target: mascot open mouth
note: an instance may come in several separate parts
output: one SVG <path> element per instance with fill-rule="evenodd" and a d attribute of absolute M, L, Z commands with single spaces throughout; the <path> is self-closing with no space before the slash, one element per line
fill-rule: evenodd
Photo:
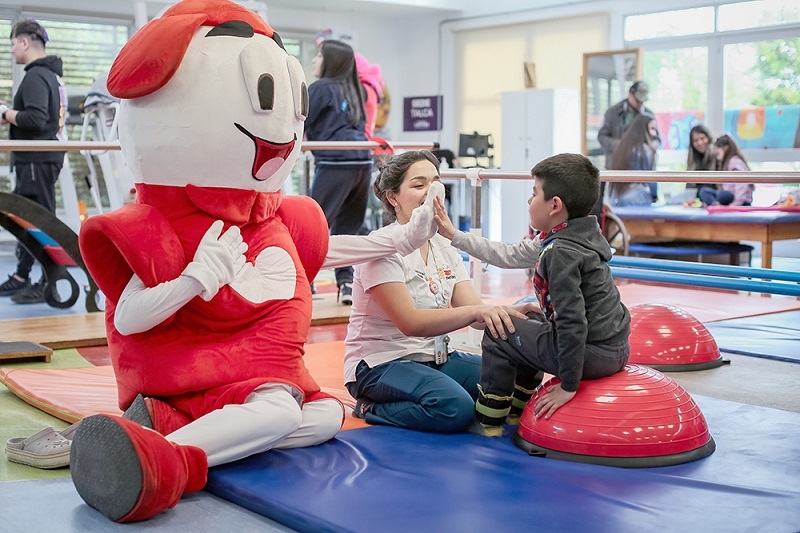
<path fill-rule="evenodd" d="M 233 123 L 239 130 L 253 140 L 255 147 L 255 155 L 252 170 L 252 176 L 259 181 L 263 181 L 273 176 L 286 161 L 288 157 L 293 150 L 297 141 L 296 134 L 293 140 L 287 143 L 277 144 L 255 136 L 245 128 L 237 123 Z"/>

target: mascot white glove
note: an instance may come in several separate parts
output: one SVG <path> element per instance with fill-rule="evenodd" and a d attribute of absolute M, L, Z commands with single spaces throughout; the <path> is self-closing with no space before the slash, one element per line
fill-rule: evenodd
<path fill-rule="evenodd" d="M 200 295 L 205 301 L 209 301 L 216 295 L 220 288 L 230 283 L 245 264 L 245 254 L 248 245 L 244 242 L 238 227 L 232 226 L 222 235 L 223 221 L 217 220 L 210 227 L 202 238 L 195 253 L 193 260 L 182 273 L 195 279 L 204 287 Z"/>
<path fill-rule="evenodd" d="M 403 255 L 407 255 L 418 249 L 435 235 L 437 231 L 437 226 L 434 220 L 434 200 L 437 196 L 444 200 L 445 192 L 444 185 L 439 181 L 434 181 L 430 185 L 425 202 L 420 206 L 414 209 L 408 223 L 396 226 L 392 236 L 397 251 Z"/>
<path fill-rule="evenodd" d="M 388 256 L 398 252 L 404 256 L 413 252 L 434 236 L 438 229 L 434 219 L 434 209 L 433 204 L 435 196 L 444 197 L 444 186 L 439 182 L 433 182 L 430 187 L 424 204 L 413 210 L 410 220 L 407 224 L 394 224 L 372 231 L 368 236 L 344 235 L 332 235 L 323 268 L 331 268 L 348 266 Z"/>

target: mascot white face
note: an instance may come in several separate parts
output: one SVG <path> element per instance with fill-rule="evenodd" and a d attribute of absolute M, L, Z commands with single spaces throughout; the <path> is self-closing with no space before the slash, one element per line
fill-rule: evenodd
<path fill-rule="evenodd" d="M 307 88 L 302 67 L 297 59 L 287 54 L 275 40 L 257 33 L 247 37 L 236 36 L 218 28 L 202 26 L 194 33 L 184 57 L 171 79 L 162 87 L 149 95 L 121 101 L 120 142 L 135 182 L 158 185 L 220 187 L 270 192 L 277 191 L 289 175 L 301 149 L 304 121 L 308 112 Z"/>

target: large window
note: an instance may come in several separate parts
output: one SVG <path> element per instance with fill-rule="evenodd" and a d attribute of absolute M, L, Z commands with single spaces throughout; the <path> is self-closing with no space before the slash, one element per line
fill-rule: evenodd
<path fill-rule="evenodd" d="M 743 30 L 766 26 L 779 25 L 800 22 L 800 4 L 790 0 L 759 0 L 753 1 L 719 5 L 718 10 L 718 31 Z"/>
<path fill-rule="evenodd" d="M 800 57 L 800 38 L 729 44 L 725 45 L 723 54 L 724 74 L 724 131 L 733 134 L 743 149 L 783 149 L 800 148 L 798 136 L 800 129 Z"/>
<path fill-rule="evenodd" d="M 625 18 L 624 33 L 625 39 L 629 41 L 702 34 L 714 32 L 714 7 L 695 8 L 629 16 Z"/>
<path fill-rule="evenodd" d="M 688 131 L 694 124 L 703 123 L 717 135 L 724 133 L 732 134 L 745 152 L 752 168 L 800 169 L 800 33 L 800 4 L 787 0 L 759 0 L 748 2 L 727 3 L 695 9 L 627 16 L 624 25 L 626 47 L 641 47 L 644 52 L 644 78 L 651 84 L 651 101 L 647 103 L 656 112 L 664 143 L 659 154 L 659 169 L 684 169 L 688 144 Z M 676 24 L 682 17 L 684 25 Z"/>
<path fill-rule="evenodd" d="M 100 73 L 109 69 L 121 47 L 128 41 L 129 24 L 114 23 L 61 21 L 42 18 L 37 19 L 46 29 L 51 40 L 47 45 L 47 53 L 61 57 L 64 63 L 64 74 L 63 79 L 70 92 L 85 91 L 90 87 L 95 77 Z"/>
<path fill-rule="evenodd" d="M 644 77 L 651 85 L 651 98 L 646 105 L 659 113 L 657 117 L 662 139 L 662 150 L 687 150 L 689 131 L 694 124 L 703 121 L 707 113 L 708 105 L 708 51 L 706 47 L 692 47 L 649 51 L 644 54 Z"/>
<path fill-rule="evenodd" d="M 128 21 L 58 19 L 50 16 L 20 12 L 0 22 L 0 75 L 0 99 L 11 102 L 13 92 L 24 75 L 23 67 L 13 64 L 8 36 L 15 21 L 27 18 L 35 18 L 47 31 L 49 38 L 46 49 L 47 54 L 61 57 L 63 62 L 64 82 L 72 113 L 67 120 L 67 134 L 72 141 L 81 138 L 82 120 L 78 106 L 83 100 L 97 75 L 108 70 L 120 49 L 127 41 L 132 28 Z M 67 152 L 79 199 L 91 204 L 91 195 L 83 178 L 89 174 L 87 160 L 78 152 Z M 8 176 L 9 152 L 0 152 L 0 190 L 11 190 Z M 8 139 L 8 129 L 4 126 L 0 131 L 0 138 Z M 100 178 L 101 196 L 105 198 L 104 181 Z M 102 170 L 97 166 L 96 171 L 102 177 Z M 90 132 L 86 138 L 93 138 Z"/>

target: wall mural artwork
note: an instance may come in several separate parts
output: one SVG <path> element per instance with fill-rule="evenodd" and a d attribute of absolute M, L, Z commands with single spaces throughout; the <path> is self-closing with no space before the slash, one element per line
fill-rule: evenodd
<path fill-rule="evenodd" d="M 785 149 L 800 148 L 800 105 L 784 105 L 780 106 L 757 107 L 725 110 L 723 131 L 718 134 L 727 133 L 735 137 L 738 145 L 744 149 Z M 688 150 L 689 132 L 693 125 L 704 123 L 704 113 L 700 111 L 679 111 L 681 112 L 656 113 L 659 129 L 662 133 L 662 150 Z"/>

